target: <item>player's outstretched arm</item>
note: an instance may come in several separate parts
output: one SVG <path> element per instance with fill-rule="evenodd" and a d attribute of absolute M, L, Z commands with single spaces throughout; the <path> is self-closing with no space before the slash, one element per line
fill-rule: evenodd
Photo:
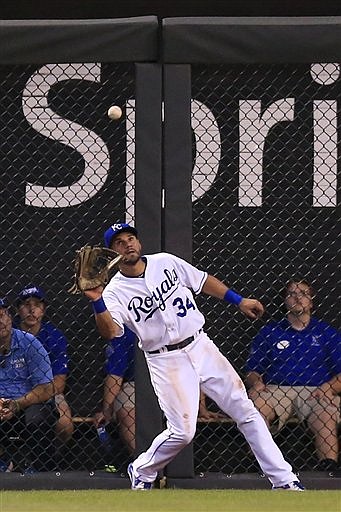
<path fill-rule="evenodd" d="M 238 306 L 241 311 L 247 316 L 252 319 L 260 318 L 264 312 L 264 308 L 258 300 L 254 299 L 244 298 L 229 288 L 222 282 L 218 279 L 213 276 L 209 275 L 208 276 L 203 286 L 202 291 L 206 294 L 221 299 L 234 304 Z"/>
<path fill-rule="evenodd" d="M 228 290 L 228 288 L 225 284 L 215 277 L 211 275 L 208 275 L 206 280 L 202 288 L 203 293 L 214 297 L 222 300 Z"/>

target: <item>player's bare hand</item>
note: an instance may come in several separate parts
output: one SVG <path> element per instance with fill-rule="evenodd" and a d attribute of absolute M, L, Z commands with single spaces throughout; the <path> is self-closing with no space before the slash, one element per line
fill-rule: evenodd
<path fill-rule="evenodd" d="M 102 293 L 104 288 L 102 286 L 98 286 L 98 287 L 92 289 L 86 290 L 83 292 L 86 297 L 93 301 L 98 300 L 100 297 L 101 299 Z"/>
<path fill-rule="evenodd" d="M 254 319 L 261 318 L 264 313 L 264 308 L 262 304 L 257 300 L 255 299 L 243 298 L 239 305 L 240 310 L 248 317 L 252 319 Z"/>

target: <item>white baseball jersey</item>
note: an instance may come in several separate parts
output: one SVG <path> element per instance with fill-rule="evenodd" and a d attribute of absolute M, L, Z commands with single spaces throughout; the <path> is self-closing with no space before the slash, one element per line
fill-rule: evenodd
<path fill-rule="evenodd" d="M 123 325 L 127 325 L 138 337 L 140 348 L 145 351 L 157 350 L 166 345 L 177 343 L 191 336 L 203 327 L 205 321 L 195 302 L 193 293 L 198 294 L 201 290 L 207 278 L 207 272 L 200 271 L 187 262 L 176 256 L 166 253 L 159 253 L 145 256 L 146 266 L 143 277 L 128 277 L 119 272 L 110 280 L 103 293 L 103 299 L 114 321 L 123 329 Z"/>

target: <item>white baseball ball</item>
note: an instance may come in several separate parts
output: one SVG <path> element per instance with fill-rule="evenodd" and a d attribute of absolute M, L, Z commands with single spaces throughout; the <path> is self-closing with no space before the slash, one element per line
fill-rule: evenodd
<path fill-rule="evenodd" d="M 122 114 L 122 109 L 118 106 L 114 105 L 109 108 L 107 113 L 109 118 L 113 120 L 117 120 L 121 118 Z"/>

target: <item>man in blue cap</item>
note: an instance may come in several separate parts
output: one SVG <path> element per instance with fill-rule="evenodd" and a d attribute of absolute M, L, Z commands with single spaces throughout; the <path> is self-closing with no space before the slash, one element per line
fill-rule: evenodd
<path fill-rule="evenodd" d="M 113 239 L 118 233 L 122 233 L 124 232 L 133 234 L 136 238 L 138 236 L 137 229 L 132 226 L 126 223 L 115 223 L 106 230 L 104 234 L 104 242 L 106 247 L 111 248 L 111 244 Z"/>
<path fill-rule="evenodd" d="M 50 321 L 44 320 L 46 312 L 46 297 L 43 289 L 35 285 L 29 285 L 22 289 L 18 295 L 16 303 L 19 317 L 19 326 L 21 330 L 32 334 L 39 339 L 49 355 L 52 367 L 56 406 L 59 413 L 59 418 L 56 425 L 56 431 L 58 439 L 62 445 L 71 439 L 74 429 L 71 410 L 65 398 L 64 394 L 67 376 L 69 372 L 69 361 L 67 351 L 67 341 L 63 332 L 53 325 Z"/>

